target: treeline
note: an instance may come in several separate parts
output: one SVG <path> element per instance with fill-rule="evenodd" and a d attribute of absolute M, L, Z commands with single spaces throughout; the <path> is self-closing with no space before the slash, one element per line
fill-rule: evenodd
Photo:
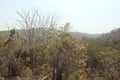
<path fill-rule="evenodd" d="M 118 46 L 115 45 L 116 41 L 113 40 L 117 40 L 117 44 L 120 44 L 118 36 L 119 32 L 117 35 L 113 34 L 118 32 L 115 31 L 104 35 L 103 36 L 96 39 L 92 39 L 88 38 L 79 39 L 79 37 L 72 32 L 70 32 L 70 27 L 72 26 L 68 23 L 67 23 L 61 27 L 58 27 L 57 21 L 58 19 L 54 16 L 41 16 L 41 14 L 37 11 L 27 12 L 23 11 L 22 13 L 18 11 L 18 15 L 22 18 L 18 21 L 20 26 L 22 27 L 21 31 L 19 33 L 17 30 L 13 29 L 9 31 L 9 37 L 4 39 L 4 35 L 0 34 L 0 78 L 3 78 L 2 77 L 7 80 L 119 80 L 120 78 L 120 51 Z M 109 35 L 112 37 L 107 37 Z M 114 35 L 114 36 L 113 37 L 110 35 Z M 116 36 L 116 38 L 117 39 L 113 38 Z"/>

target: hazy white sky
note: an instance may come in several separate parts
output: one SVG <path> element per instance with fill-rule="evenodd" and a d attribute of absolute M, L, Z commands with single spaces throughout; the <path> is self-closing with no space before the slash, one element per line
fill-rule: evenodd
<path fill-rule="evenodd" d="M 120 0 L 0 0 L 0 30 L 4 30 L 7 29 L 7 24 L 9 25 L 14 24 L 14 19 L 18 18 L 17 17 L 16 11 L 20 10 L 20 9 L 39 8 L 40 10 L 47 11 L 56 12 L 62 16 L 63 22 L 69 22 L 71 23 L 73 27 L 72 29 L 75 31 L 85 32 L 90 33 L 103 33 L 111 31 L 112 29 L 120 27 Z"/>

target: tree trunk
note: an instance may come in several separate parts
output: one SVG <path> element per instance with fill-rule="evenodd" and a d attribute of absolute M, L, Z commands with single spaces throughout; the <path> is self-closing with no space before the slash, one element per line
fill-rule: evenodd
<path fill-rule="evenodd" d="M 55 80 L 55 66 L 53 64 L 53 69 L 52 76 L 52 80 Z"/>
<path fill-rule="evenodd" d="M 56 77 L 56 80 L 62 80 L 62 70 L 58 68 L 57 71 L 56 75 L 57 73 Z"/>
<path fill-rule="evenodd" d="M 66 70 L 65 75 L 65 80 L 69 79 L 68 78 L 68 70 Z"/>

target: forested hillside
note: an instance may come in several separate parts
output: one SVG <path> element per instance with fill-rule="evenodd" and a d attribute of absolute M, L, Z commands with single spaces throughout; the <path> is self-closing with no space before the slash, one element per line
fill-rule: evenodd
<path fill-rule="evenodd" d="M 38 12 L 25 14 L 24 15 L 18 12 L 18 13 L 21 18 L 20 22 L 19 22 L 21 27 L 22 27 L 21 31 L 15 30 L 17 29 L 12 29 L 6 33 L 0 34 L 0 78 L 3 80 L 56 80 L 119 80 L 120 78 L 120 29 L 114 30 L 109 33 L 104 34 L 101 36 L 98 35 L 96 38 L 86 37 L 82 38 L 77 34 L 70 31 L 70 26 L 72 26 L 68 23 L 64 23 L 66 24 L 61 27 L 63 28 L 59 28 L 57 24 L 56 18 L 50 16 L 48 17 L 41 17 Z M 7 34 L 7 38 L 5 34 Z"/>
<path fill-rule="evenodd" d="M 80 39 L 87 38 L 91 38 L 95 39 L 101 37 L 103 35 L 101 34 L 92 34 L 80 32 L 72 32 L 74 31 L 70 32 L 74 34 Z M 8 32 L 10 31 L 6 30 L 4 31 L 0 31 L 0 35 L 1 34 L 6 38 L 8 38 L 10 33 Z M 16 30 L 19 34 L 24 36 L 24 33 L 22 33 L 22 30 Z M 35 34 L 37 34 L 36 31 Z M 27 30 L 26 29 L 26 31 L 27 31 Z"/>
<path fill-rule="evenodd" d="M 103 43 L 102 44 L 102 45 L 108 47 L 110 47 L 120 50 L 120 28 L 116 29 L 115 29 L 108 33 L 102 35 L 100 39 L 98 40 Z"/>

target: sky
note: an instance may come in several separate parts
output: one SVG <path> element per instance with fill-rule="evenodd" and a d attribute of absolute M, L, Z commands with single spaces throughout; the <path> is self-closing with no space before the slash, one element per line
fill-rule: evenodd
<path fill-rule="evenodd" d="M 112 30 L 120 27 L 120 0 L 0 0 L 0 30 L 7 30 L 8 28 L 8 26 L 12 28 L 12 24 L 13 26 L 15 22 L 15 19 L 18 19 L 18 16 L 16 12 L 20 10 L 20 9 L 24 9 L 25 10 L 31 8 L 36 8 L 42 11 L 51 12 L 56 12 L 61 15 L 62 19 L 62 23 L 66 23 L 67 22 L 71 23 L 72 27 L 71 29 L 74 31 L 76 31 L 88 33 L 94 34 L 99 33 L 104 33 L 109 32 Z"/>

